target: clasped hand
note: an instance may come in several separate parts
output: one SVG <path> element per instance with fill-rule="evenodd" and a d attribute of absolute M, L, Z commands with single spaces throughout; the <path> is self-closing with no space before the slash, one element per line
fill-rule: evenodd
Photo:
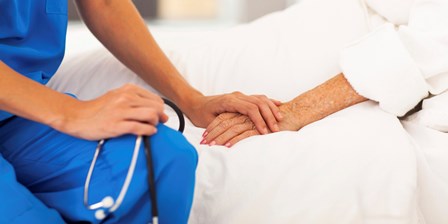
<path fill-rule="evenodd" d="M 223 145 L 227 147 L 230 147 L 242 140 L 249 137 L 262 134 L 256 127 L 252 119 L 248 116 L 237 113 L 223 113 L 216 118 L 206 129 L 203 135 L 203 139 L 201 144 L 216 145 Z M 303 125 L 299 122 L 298 115 L 295 110 L 294 106 L 294 102 L 289 102 L 278 106 L 279 111 L 282 115 L 282 120 L 278 124 L 278 131 L 298 131 Z M 270 133 L 275 131 L 270 130 Z"/>

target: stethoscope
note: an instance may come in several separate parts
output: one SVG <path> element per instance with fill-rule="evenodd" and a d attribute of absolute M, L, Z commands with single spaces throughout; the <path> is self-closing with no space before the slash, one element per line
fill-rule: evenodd
<path fill-rule="evenodd" d="M 99 202 L 92 204 L 88 204 L 89 187 L 96 162 L 104 145 L 106 140 L 99 141 L 85 181 L 84 190 L 84 205 L 90 210 L 95 210 L 95 218 L 98 220 L 103 221 L 110 217 L 110 215 L 120 207 L 125 197 L 134 174 L 140 148 L 143 142 L 146 156 L 148 175 L 148 185 L 150 192 L 150 199 L 152 203 L 152 216 L 153 224 L 158 224 L 158 210 L 156 192 L 156 188 L 152 155 L 152 151 L 149 136 L 137 136 L 132 157 L 125 180 L 118 196 L 115 200 L 110 196 L 106 196 Z M 163 99 L 165 104 L 171 107 L 176 113 L 179 119 L 179 131 L 183 133 L 185 126 L 185 121 L 181 110 L 173 103 L 167 99 Z"/>

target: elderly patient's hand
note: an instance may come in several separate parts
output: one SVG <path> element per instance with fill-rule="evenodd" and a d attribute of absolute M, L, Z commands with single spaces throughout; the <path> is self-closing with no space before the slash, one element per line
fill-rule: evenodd
<path fill-rule="evenodd" d="M 224 113 L 220 115 L 209 125 L 204 133 L 204 138 L 201 144 L 218 145 L 222 145 L 229 147 L 246 138 L 256 135 L 260 135 L 260 132 L 256 128 L 254 124 L 248 116 L 236 113 Z M 302 126 L 298 118 L 296 113 L 294 113 L 294 104 L 290 102 L 281 105 L 279 108 L 283 118 L 279 123 L 279 129 L 282 131 L 290 130 L 291 131 L 298 131 Z"/>
<path fill-rule="evenodd" d="M 232 92 L 234 93 L 211 96 L 201 96 L 197 98 L 195 102 L 191 103 L 186 106 L 182 107 L 183 110 L 195 126 L 202 127 L 206 127 L 222 113 L 235 113 L 247 115 L 252 121 L 258 131 L 263 134 L 269 134 L 269 129 L 273 132 L 279 131 L 278 123 L 282 118 L 278 106 L 282 103 L 272 99 L 270 99 L 263 95 L 253 95 L 249 96 L 239 92 Z"/>

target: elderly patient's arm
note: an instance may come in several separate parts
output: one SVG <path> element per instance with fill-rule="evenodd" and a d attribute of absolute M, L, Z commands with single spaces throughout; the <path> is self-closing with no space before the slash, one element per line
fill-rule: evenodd
<path fill-rule="evenodd" d="M 340 74 L 313 89 L 298 96 L 292 100 L 280 106 L 280 110 L 284 118 L 279 124 L 281 130 L 285 130 L 296 131 L 309 124 L 319 120 L 331 114 L 366 100 L 367 99 L 356 93 L 343 74 Z M 243 115 L 234 113 L 227 113 L 221 115 L 210 124 L 204 134 L 203 144 L 232 146 L 237 142 L 248 137 L 259 134 L 252 122 L 249 118 Z"/>

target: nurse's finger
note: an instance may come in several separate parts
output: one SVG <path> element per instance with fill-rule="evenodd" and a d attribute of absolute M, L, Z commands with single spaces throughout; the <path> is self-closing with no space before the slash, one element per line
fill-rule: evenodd
<path fill-rule="evenodd" d="M 143 98 L 138 96 L 129 96 L 128 99 L 127 103 L 132 107 L 138 107 L 153 108 L 159 112 L 159 113 L 163 111 L 164 111 L 165 108 L 164 103 L 154 99 Z"/>
<path fill-rule="evenodd" d="M 279 110 L 271 101 L 266 98 L 266 100 L 261 97 L 255 97 L 244 97 L 244 100 L 253 104 L 257 107 L 257 110 L 251 110 L 247 115 L 251 118 L 258 130 L 262 130 L 261 133 L 266 134 L 269 132 L 265 128 L 265 123 L 271 131 L 275 132 L 279 131 L 279 128 L 277 122 L 276 114 L 279 114 Z M 270 104 L 273 105 L 273 108 L 270 107 Z"/>
<path fill-rule="evenodd" d="M 139 86 L 132 84 L 124 84 L 120 89 L 120 90 L 129 92 L 133 92 L 137 94 L 139 96 L 143 98 L 152 99 L 157 101 L 161 103 L 163 103 L 163 101 L 161 97 Z"/>
<path fill-rule="evenodd" d="M 117 135 L 117 136 L 125 134 L 131 134 L 138 135 L 151 136 L 157 133 L 157 129 L 154 125 L 133 121 L 126 121 L 124 122 L 120 122 L 122 123 L 118 126 L 119 130 L 117 130 L 119 135 Z"/>
<path fill-rule="evenodd" d="M 120 92 L 115 96 L 116 98 L 115 102 L 119 105 L 125 105 L 125 107 L 138 108 L 145 108 L 155 110 L 159 116 L 162 122 L 166 122 L 168 118 L 168 116 L 164 113 L 165 107 L 163 101 L 162 101 L 155 99 L 143 98 L 137 95 L 136 93 L 128 91 L 124 91 L 126 92 Z"/>
<path fill-rule="evenodd" d="M 249 130 L 235 137 L 226 143 L 225 142 L 225 146 L 229 148 L 233 146 L 240 141 L 247 138 L 254 136 L 259 135 L 259 132 L 256 130 Z"/>
<path fill-rule="evenodd" d="M 280 102 L 276 102 L 273 100 L 268 98 L 264 95 L 257 95 L 256 97 L 269 106 L 270 111 L 272 112 L 276 120 L 275 124 L 277 124 L 277 121 L 281 121 L 283 118 L 277 104 L 275 104 Z M 273 131 L 272 128 L 271 131 Z M 281 101 L 280 104 L 281 106 Z M 278 126 L 277 127 L 278 129 Z"/>
<path fill-rule="evenodd" d="M 132 121 L 136 121 L 150 124 L 155 126 L 156 125 L 161 121 L 159 113 L 153 108 L 145 108 L 139 107 L 141 108 L 133 108 L 124 112 L 123 117 L 126 120 Z"/>

